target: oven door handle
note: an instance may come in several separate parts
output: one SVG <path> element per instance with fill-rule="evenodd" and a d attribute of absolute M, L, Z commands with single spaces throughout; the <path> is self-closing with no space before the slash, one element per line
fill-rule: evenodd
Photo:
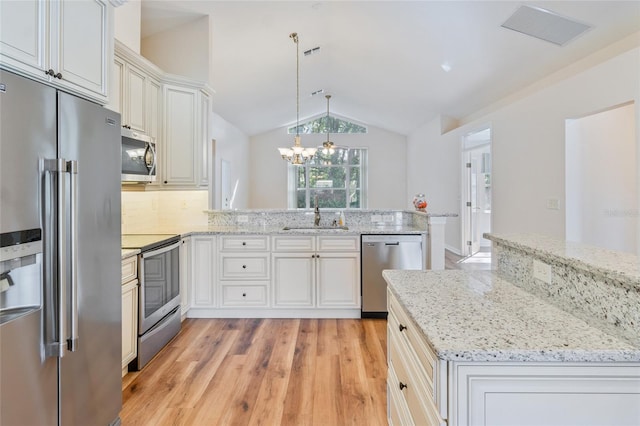
<path fill-rule="evenodd" d="M 141 258 L 146 258 L 158 255 L 175 249 L 179 247 L 180 245 L 180 241 L 165 247 L 155 250 L 141 253 Z"/>

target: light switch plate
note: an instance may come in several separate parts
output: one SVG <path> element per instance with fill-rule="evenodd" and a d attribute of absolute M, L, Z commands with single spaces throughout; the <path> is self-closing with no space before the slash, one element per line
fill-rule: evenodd
<path fill-rule="evenodd" d="M 386 222 L 393 222 L 394 220 L 394 216 L 392 215 L 383 215 L 383 221 Z"/>
<path fill-rule="evenodd" d="M 559 203 L 560 203 L 559 199 L 555 198 L 551 198 L 547 200 L 547 209 L 554 210 L 559 210 Z"/>
<path fill-rule="evenodd" d="M 551 266 L 543 262 L 534 259 L 533 264 L 533 274 L 534 278 L 542 281 L 548 284 L 551 284 Z"/>
<path fill-rule="evenodd" d="M 373 214 L 375 215 L 371 215 L 371 222 L 382 222 L 382 215 L 377 215 Z"/>
<path fill-rule="evenodd" d="M 248 221 L 248 216 L 246 215 L 238 215 L 237 218 L 237 222 L 240 223 L 247 223 Z"/>

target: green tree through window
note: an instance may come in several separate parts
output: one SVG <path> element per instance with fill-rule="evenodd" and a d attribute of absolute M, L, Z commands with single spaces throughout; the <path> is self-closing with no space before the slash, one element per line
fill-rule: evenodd
<path fill-rule="evenodd" d="M 329 116 L 330 117 L 324 116 L 299 125 L 299 134 L 326 133 L 329 126 L 329 133 L 367 133 L 367 128 L 363 126 L 338 118 Z M 288 134 L 296 134 L 296 126 L 288 127 Z"/>
<path fill-rule="evenodd" d="M 344 148 L 337 148 L 333 154 L 323 154 L 321 149 L 305 166 L 291 166 L 290 172 L 294 182 L 293 188 L 294 193 L 290 200 L 290 207 L 301 209 L 314 207 L 315 198 L 317 195 L 320 208 L 334 208 L 357 209 L 363 208 L 367 205 L 365 201 L 366 193 L 365 189 L 366 175 L 366 149 Z"/>

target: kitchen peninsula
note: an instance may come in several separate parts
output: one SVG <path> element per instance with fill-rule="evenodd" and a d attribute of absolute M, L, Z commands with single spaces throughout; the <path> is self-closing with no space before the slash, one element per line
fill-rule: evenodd
<path fill-rule="evenodd" d="M 389 284 L 389 320 L 388 325 L 390 422 L 395 423 L 466 425 L 497 424 L 585 424 L 640 424 L 640 333 L 637 326 L 640 313 L 640 276 L 637 257 L 534 235 L 487 236 L 493 240 L 497 271 L 385 271 L 383 275 Z"/>

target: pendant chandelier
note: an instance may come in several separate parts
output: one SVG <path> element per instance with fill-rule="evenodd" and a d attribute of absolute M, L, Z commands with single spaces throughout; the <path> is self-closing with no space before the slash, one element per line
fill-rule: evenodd
<path fill-rule="evenodd" d="M 288 36 L 293 40 L 296 45 L 296 134 L 294 140 L 294 146 L 290 148 L 278 148 L 280 154 L 283 159 L 294 165 L 303 165 L 312 157 L 313 157 L 317 150 L 316 148 L 303 148 L 300 142 L 299 125 L 299 50 L 298 37 L 297 33 L 292 33 Z"/>
<path fill-rule="evenodd" d="M 331 143 L 329 136 L 330 130 L 331 124 L 330 126 L 329 107 L 329 102 L 332 95 L 326 95 L 327 103 L 327 112 L 325 124 L 326 131 L 327 137 L 326 141 L 322 145 L 322 154 L 326 155 L 330 155 L 334 154 L 336 147 L 332 141 Z"/>

